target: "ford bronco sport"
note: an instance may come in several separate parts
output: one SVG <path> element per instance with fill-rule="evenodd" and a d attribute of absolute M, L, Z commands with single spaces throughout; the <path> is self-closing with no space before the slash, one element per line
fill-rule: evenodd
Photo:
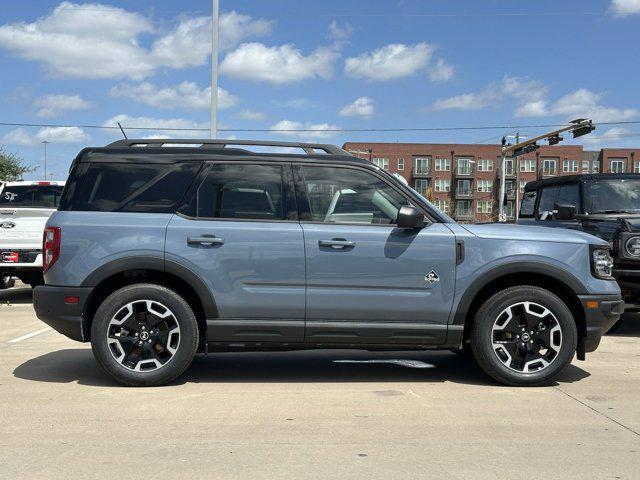
<path fill-rule="evenodd" d="M 73 162 L 58 211 L 48 221 L 43 241 L 45 285 L 34 290 L 34 305 L 39 318 L 73 340 L 90 342 L 97 362 L 113 378 L 126 385 L 150 386 L 167 383 L 183 373 L 197 352 L 338 348 L 378 350 L 464 349 L 468 344 L 483 370 L 500 383 L 525 386 L 549 383 L 577 355 L 580 360 L 597 348 L 602 334 L 617 321 L 624 307 L 618 286 L 612 276 L 608 242 L 585 233 L 507 225 L 459 225 L 406 185 L 379 168 L 331 145 L 217 140 L 123 140 L 102 148 L 84 148 Z"/>

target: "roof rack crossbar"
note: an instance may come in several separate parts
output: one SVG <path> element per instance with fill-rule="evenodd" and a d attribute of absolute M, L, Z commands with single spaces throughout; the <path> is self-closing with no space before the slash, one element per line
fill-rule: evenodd
<path fill-rule="evenodd" d="M 228 146 L 253 146 L 300 148 L 308 155 L 316 155 L 320 151 L 330 155 L 351 156 L 348 152 L 336 146 L 328 144 L 293 142 L 269 141 L 239 140 L 211 139 L 124 139 L 113 142 L 107 145 L 107 148 L 140 147 L 162 147 L 166 145 L 176 146 L 183 145 L 199 145 L 199 148 L 225 148 Z"/>

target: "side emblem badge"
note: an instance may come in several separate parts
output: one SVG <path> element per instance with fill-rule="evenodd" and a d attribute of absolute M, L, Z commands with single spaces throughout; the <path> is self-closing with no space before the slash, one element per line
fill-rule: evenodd
<path fill-rule="evenodd" d="M 436 272 L 432 269 L 425 277 L 425 281 L 430 284 L 433 284 L 440 281 L 440 279 Z"/>
<path fill-rule="evenodd" d="M 0 228 L 6 229 L 10 229 L 15 227 L 17 225 L 14 223 L 9 221 L 5 221 L 1 223 L 0 224 Z"/>

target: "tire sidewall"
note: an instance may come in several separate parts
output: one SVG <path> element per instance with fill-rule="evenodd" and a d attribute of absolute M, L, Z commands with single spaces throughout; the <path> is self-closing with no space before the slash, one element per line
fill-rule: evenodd
<path fill-rule="evenodd" d="M 496 294 L 485 302 L 476 315 L 472 331 L 472 347 L 474 355 L 480 364 L 487 373 L 497 380 L 512 385 L 539 385 L 546 384 L 571 362 L 577 346 L 577 332 L 575 320 L 568 307 L 559 297 L 548 291 L 538 287 L 513 287 Z M 504 365 L 498 358 L 493 349 L 492 332 L 494 322 L 505 309 L 515 304 L 528 301 L 539 304 L 550 310 L 556 318 L 561 328 L 562 334 L 562 341 L 560 352 L 550 365 L 538 372 L 527 373 L 517 372 Z"/>
<path fill-rule="evenodd" d="M 119 382 L 131 386 L 148 386 L 164 384 L 174 379 L 184 372 L 191 362 L 197 349 L 199 335 L 196 318 L 188 303 L 180 296 L 172 290 L 158 285 L 148 284 L 141 284 L 124 287 L 111 294 L 99 307 L 93 319 L 91 330 L 91 343 L 94 356 L 100 365 L 105 371 Z M 149 300 L 156 301 L 164 305 L 173 313 L 180 328 L 180 336 L 177 351 L 167 364 L 153 371 L 141 372 L 136 372 L 126 368 L 117 361 L 112 354 L 107 342 L 108 325 L 113 316 L 125 305 L 136 300 Z"/>

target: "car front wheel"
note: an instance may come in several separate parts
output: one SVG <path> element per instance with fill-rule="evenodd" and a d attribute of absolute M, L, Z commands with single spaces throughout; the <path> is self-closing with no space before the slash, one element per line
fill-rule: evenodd
<path fill-rule="evenodd" d="M 483 370 L 500 383 L 517 386 L 534 386 L 548 384 L 566 366 L 571 362 L 577 343 L 577 330 L 573 316 L 565 303 L 553 293 L 542 288 L 531 286 L 519 286 L 506 289 L 490 297 L 477 312 L 471 331 L 471 344 L 474 356 Z"/>
<path fill-rule="evenodd" d="M 195 316 L 188 303 L 177 293 L 162 286 L 151 284 L 129 285 L 112 293 L 99 307 L 94 317 L 91 330 L 91 342 L 94 355 L 101 367 L 118 382 L 130 386 L 155 386 L 168 383 L 183 373 L 190 364 L 195 354 L 198 343 L 198 328 Z"/>

